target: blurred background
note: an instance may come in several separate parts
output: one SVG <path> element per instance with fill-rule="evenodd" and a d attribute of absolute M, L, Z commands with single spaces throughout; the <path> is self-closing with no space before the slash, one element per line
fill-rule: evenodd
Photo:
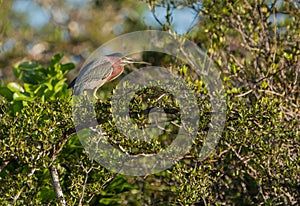
<path fill-rule="evenodd" d="M 15 80 L 12 69 L 14 65 L 26 61 L 37 61 L 41 63 L 47 63 L 54 54 L 61 52 L 64 54 L 63 62 L 73 62 L 76 66 L 76 70 L 71 71 L 68 75 L 69 82 L 77 74 L 80 67 L 84 61 L 94 50 L 107 41 L 119 35 L 126 33 L 140 30 L 151 29 L 168 30 L 176 33 L 180 35 L 186 35 L 190 39 L 194 41 L 203 49 L 212 54 L 210 47 L 217 51 L 226 47 L 231 51 L 234 51 L 241 47 L 241 38 L 234 33 L 226 33 L 227 38 L 225 41 L 223 28 L 219 28 L 220 24 L 229 24 L 213 13 L 227 16 L 228 12 L 226 9 L 220 10 L 222 6 L 222 1 L 176 0 L 178 1 L 132 0 L 67 0 L 63 1 L 55 0 L 18 0 L 6 1 L 0 0 L 0 79 L 4 82 Z M 290 13 L 287 13 L 274 10 L 277 12 L 268 14 L 268 22 L 271 22 L 278 26 L 277 31 L 279 35 L 281 30 L 286 30 L 286 27 L 279 27 L 281 23 L 290 18 Z M 267 5 L 282 8 L 283 0 L 266 0 Z M 211 43 L 216 39 L 222 44 L 215 47 Z M 239 49 L 238 53 L 245 53 L 245 49 Z M 295 6 L 300 5 L 296 1 Z"/>
<path fill-rule="evenodd" d="M 132 0 L 68 0 L 64 1 L 54 0 L 14 0 L 12 1 L 1 1 L 0 8 L 0 78 L 6 82 L 15 79 L 12 71 L 13 65 L 26 61 L 37 61 L 43 63 L 49 62 L 50 58 L 56 53 L 61 52 L 65 55 L 63 61 L 68 62 L 73 62 L 77 69 L 68 74 L 71 79 L 79 70 L 80 66 L 89 55 L 94 50 L 102 44 L 118 35 L 134 31 L 149 29 L 162 29 L 162 25 L 166 23 L 166 19 L 167 9 L 159 6 L 151 8 L 148 2 Z M 190 31 L 197 24 L 199 16 L 197 12 L 192 8 L 184 7 L 172 10 L 172 29 L 179 34 L 184 34 Z M 200 5 L 196 1 L 195 6 Z"/>

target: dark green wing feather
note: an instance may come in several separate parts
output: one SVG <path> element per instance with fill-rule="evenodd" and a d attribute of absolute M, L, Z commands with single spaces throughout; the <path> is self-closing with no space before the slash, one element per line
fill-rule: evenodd
<path fill-rule="evenodd" d="M 102 56 L 102 57 L 92 61 L 84 66 L 80 71 L 79 74 L 76 79 L 73 80 L 70 85 L 74 87 L 73 94 L 77 95 L 81 94 L 86 90 L 93 90 L 101 86 L 105 83 L 105 79 L 111 75 L 112 71 L 112 65 L 108 58 L 109 57 Z"/>

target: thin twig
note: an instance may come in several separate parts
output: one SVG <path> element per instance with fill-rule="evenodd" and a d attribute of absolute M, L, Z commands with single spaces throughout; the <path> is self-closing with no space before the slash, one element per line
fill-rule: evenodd
<path fill-rule="evenodd" d="M 250 93 L 254 91 L 251 89 L 250 90 L 246 92 L 235 96 L 236 97 L 241 97 L 245 96 Z"/>
<path fill-rule="evenodd" d="M 17 191 L 19 192 L 14 196 L 13 201 L 14 204 L 20 196 L 23 191 L 25 188 L 25 186 L 24 186 L 19 190 L 21 191 Z"/>
<path fill-rule="evenodd" d="M 84 170 L 86 174 L 84 183 L 82 187 L 82 193 L 81 197 L 79 201 L 79 204 L 77 205 L 82 205 L 83 199 L 85 195 L 83 194 L 85 194 L 86 186 L 88 179 L 89 174 L 92 170 L 94 168 L 92 165 L 90 169 L 89 167 L 89 170 L 86 170 L 83 165 L 81 165 Z"/>

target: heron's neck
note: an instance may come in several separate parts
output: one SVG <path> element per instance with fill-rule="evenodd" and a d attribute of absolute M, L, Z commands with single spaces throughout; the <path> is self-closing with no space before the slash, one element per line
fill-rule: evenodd
<path fill-rule="evenodd" d="M 115 79 L 116 78 L 121 75 L 124 70 L 124 67 L 120 64 L 120 60 L 117 61 L 113 63 L 115 64 L 112 64 L 112 72 L 107 81 L 111 81 Z"/>

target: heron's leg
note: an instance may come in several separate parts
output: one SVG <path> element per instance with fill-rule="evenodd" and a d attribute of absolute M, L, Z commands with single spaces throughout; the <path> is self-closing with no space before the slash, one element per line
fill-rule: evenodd
<path fill-rule="evenodd" d="M 99 87 L 98 87 L 96 88 L 95 88 L 93 92 L 93 95 L 97 101 L 99 98 L 97 95 L 97 91 Z"/>

